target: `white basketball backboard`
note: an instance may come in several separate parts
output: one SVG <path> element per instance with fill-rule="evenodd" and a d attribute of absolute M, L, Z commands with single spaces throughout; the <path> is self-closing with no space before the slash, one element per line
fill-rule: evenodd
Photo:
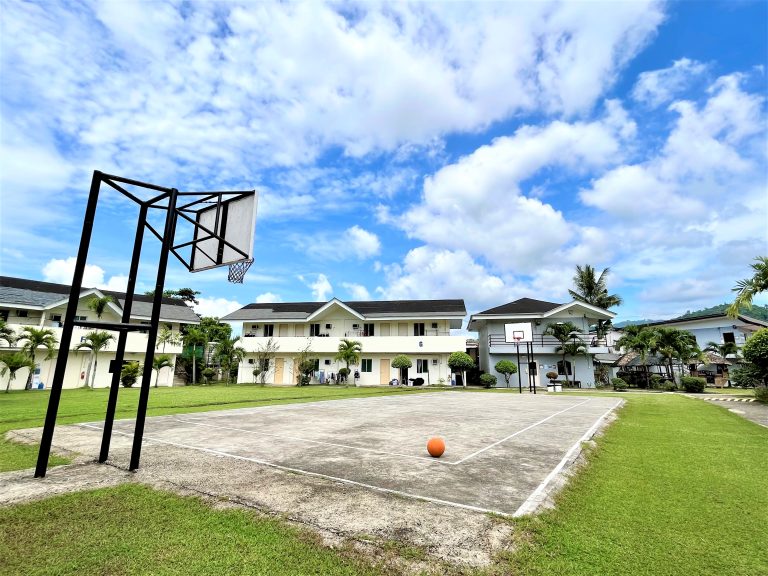
<path fill-rule="evenodd" d="M 227 265 L 252 258 L 258 197 L 258 192 L 215 203 L 199 211 L 196 218 L 197 223 L 206 229 L 195 227 L 195 240 L 201 239 L 193 244 L 190 271 L 195 272 Z M 212 237 L 205 229 L 209 230 L 222 238 Z"/>
<path fill-rule="evenodd" d="M 505 324 L 505 342 L 509 343 L 524 342 L 529 342 L 533 340 L 532 335 L 532 327 L 530 323 L 513 323 L 509 324 Z"/>

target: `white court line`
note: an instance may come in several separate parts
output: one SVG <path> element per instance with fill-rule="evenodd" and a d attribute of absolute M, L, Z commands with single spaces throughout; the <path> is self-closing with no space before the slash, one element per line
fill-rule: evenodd
<path fill-rule="evenodd" d="M 455 465 L 459 465 L 467 460 L 476 456 L 504 442 L 537 426 L 561 414 L 586 403 L 591 399 L 587 399 L 549 416 L 516 432 L 473 453 L 456 462 Z"/>
<path fill-rule="evenodd" d="M 491 513 L 509 517 L 508 513 L 460 503 L 410 493 L 386 488 L 320 473 L 284 466 L 261 460 L 237 455 L 221 451 L 177 443 L 146 436 L 145 438 L 151 441 L 168 445 L 199 451 L 216 455 L 255 463 L 281 470 L 330 480 L 346 484 L 365 488 L 380 492 L 428 502 L 437 504 L 450 506 L 482 513 Z M 103 428 L 89 424 L 77 424 L 80 426 L 99 430 Z M 131 437 L 133 435 L 114 430 L 113 433 Z"/>
<path fill-rule="evenodd" d="M 317 444 L 357 450 L 369 452 L 380 455 L 413 458 L 427 462 L 448 465 L 455 465 L 455 463 L 434 458 L 394 452 L 388 452 L 337 443 L 307 439 L 307 438 L 288 435 L 268 433 L 238 428 L 208 424 L 191 420 L 183 420 L 179 418 L 174 418 L 174 420 L 195 425 L 234 431 L 263 436 L 267 436 Z"/>
<path fill-rule="evenodd" d="M 532 513 L 540 504 L 540 498 L 547 486 L 564 467 L 577 450 L 581 450 L 581 444 L 591 438 L 600 424 L 607 415 L 623 403 L 623 400 L 619 400 L 616 404 L 607 410 L 593 425 L 569 450 L 557 465 L 547 476 L 512 516 L 517 517 Z"/>

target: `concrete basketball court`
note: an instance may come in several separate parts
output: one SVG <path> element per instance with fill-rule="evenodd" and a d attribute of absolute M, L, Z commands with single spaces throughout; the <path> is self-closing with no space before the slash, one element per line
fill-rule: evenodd
<path fill-rule="evenodd" d="M 322 401 L 147 418 L 144 439 L 145 445 L 164 445 L 241 461 L 246 461 L 374 490 L 478 511 L 517 515 L 533 512 L 558 473 L 579 451 L 581 442 L 591 437 L 605 417 L 622 402 L 614 398 L 500 393 L 443 392 Z M 447 447 L 442 459 L 431 458 L 426 451 L 426 441 L 432 436 L 443 436 Z M 134 422 L 130 420 L 115 421 L 115 434 L 132 435 Z M 89 430 L 101 430 L 101 422 L 79 425 Z"/>

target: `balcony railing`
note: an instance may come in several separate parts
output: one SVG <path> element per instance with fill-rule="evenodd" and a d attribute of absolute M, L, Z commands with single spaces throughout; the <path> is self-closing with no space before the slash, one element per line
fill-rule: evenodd
<path fill-rule="evenodd" d="M 552 335 L 534 334 L 532 337 L 532 344 L 536 347 L 553 347 L 560 346 L 561 342 Z M 579 339 L 584 343 L 590 347 L 607 347 L 608 345 L 605 338 L 599 338 L 589 335 L 578 335 Z M 489 347 L 500 346 L 514 346 L 515 342 L 507 342 L 504 334 L 493 334 L 489 336 Z M 525 342 L 519 343 L 524 346 Z"/>

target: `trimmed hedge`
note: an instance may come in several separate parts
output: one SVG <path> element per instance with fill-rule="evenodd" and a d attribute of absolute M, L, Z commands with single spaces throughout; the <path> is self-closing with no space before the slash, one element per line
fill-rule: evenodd
<path fill-rule="evenodd" d="M 683 376 L 681 379 L 681 384 L 683 388 L 686 392 L 693 393 L 703 393 L 706 385 L 706 378 L 701 377 L 697 377 Z"/>

